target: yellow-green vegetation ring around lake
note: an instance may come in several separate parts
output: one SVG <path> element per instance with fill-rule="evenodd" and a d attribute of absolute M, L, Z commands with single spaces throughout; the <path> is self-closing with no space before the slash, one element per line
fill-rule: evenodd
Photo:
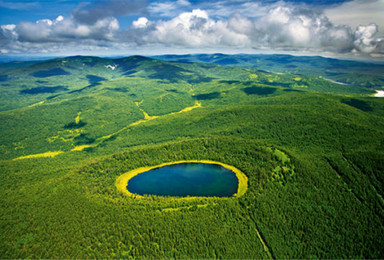
<path fill-rule="evenodd" d="M 128 181 L 137 175 L 160 167 L 178 164 L 187 163 L 198 163 L 219 165 L 235 173 L 236 177 L 238 180 L 238 185 L 237 192 L 232 197 L 239 197 L 245 194 L 247 190 L 248 186 L 248 179 L 245 174 L 235 167 L 224 163 L 208 160 L 184 160 L 180 161 L 177 161 L 164 163 L 159 165 L 143 167 L 138 168 L 130 171 L 123 174 L 118 177 L 115 184 L 118 190 L 132 198 L 143 198 L 145 197 L 138 194 L 132 193 L 127 189 Z M 188 198 L 193 198 L 192 196 Z"/>

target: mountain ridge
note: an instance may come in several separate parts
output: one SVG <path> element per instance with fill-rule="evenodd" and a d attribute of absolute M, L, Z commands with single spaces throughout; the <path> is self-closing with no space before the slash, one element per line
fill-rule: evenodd
<path fill-rule="evenodd" d="M 116 59 L 85 57 L 61 58 L 11 69 L 0 73 L 0 194 L 0 227 L 0 256 L 4 258 L 193 258 L 384 258 L 383 224 L 384 168 L 384 99 L 372 97 L 372 87 L 333 82 L 324 77 L 290 73 L 270 72 L 261 68 L 275 61 L 262 61 L 249 66 L 218 65 L 214 63 L 167 61 L 138 56 Z M 231 165 L 242 171 L 248 178 L 248 190 L 239 198 L 144 196 L 140 199 L 126 196 L 115 187 L 119 176 L 138 168 L 154 166 L 169 162 L 211 160 Z M 359 78 L 360 82 L 376 82 L 376 78 L 362 71 L 366 78 Z M 219 55 L 217 59 L 229 63 L 228 56 Z M 283 59 L 276 63 L 277 68 L 284 68 Z M 336 76 L 348 76 L 349 71 Z"/>
<path fill-rule="evenodd" d="M 230 56 L 222 54 L 191 56 L 194 60 L 198 56 L 201 61 L 184 63 L 180 57 L 175 60 L 167 61 L 137 55 L 123 58 L 111 59 L 89 56 L 74 56 L 49 60 L 9 69 L 0 73 L 0 87 L 7 96 L 3 102 L 10 103 L 9 96 L 19 95 L 19 100 L 25 100 L 24 103 L 6 105 L 0 100 L 0 110 L 10 109 L 29 105 L 40 102 L 44 99 L 50 100 L 58 97 L 49 93 L 69 94 L 78 93 L 84 90 L 89 89 L 109 80 L 121 78 L 137 78 L 150 79 L 172 83 L 181 82 L 189 84 L 199 84 L 217 79 L 226 80 L 236 80 L 249 85 L 251 81 L 260 83 L 270 87 L 279 87 L 304 91 L 346 93 L 353 95 L 366 93 L 367 95 L 376 93 L 370 89 L 375 89 L 379 87 L 371 84 L 383 82 L 382 78 L 377 79 L 378 75 L 359 77 L 360 85 L 348 83 L 345 77 L 349 76 L 352 72 L 334 73 L 336 77 L 329 77 L 329 79 L 336 78 L 333 82 L 322 76 L 318 77 L 310 76 L 300 73 L 292 73 L 270 72 L 264 70 L 266 65 L 260 61 L 252 67 L 248 66 L 249 61 L 235 65 L 227 65 L 217 64 L 228 58 L 241 60 L 241 56 Z M 211 57 L 209 62 L 201 62 L 202 57 Z M 255 57 L 247 55 L 247 60 Z M 19 94 L 29 94 L 28 98 Z M 342 84 L 349 85 L 342 88 Z M 360 86 L 364 81 L 366 85 Z M 215 57 L 221 59 L 215 61 Z M 175 55 L 170 58 L 175 59 Z M 10 83 L 13 87 L 9 88 Z"/>

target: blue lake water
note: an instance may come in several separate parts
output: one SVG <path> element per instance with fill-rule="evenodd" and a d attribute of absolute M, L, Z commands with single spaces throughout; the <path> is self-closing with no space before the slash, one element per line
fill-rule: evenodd
<path fill-rule="evenodd" d="M 141 195 L 175 196 L 179 196 L 183 197 L 188 196 L 207 196 L 230 197 L 237 192 L 238 184 L 238 180 L 234 172 L 219 165 L 203 163 L 181 163 L 172 165 L 156 168 L 137 175 L 130 179 L 127 186 L 129 192 Z"/>

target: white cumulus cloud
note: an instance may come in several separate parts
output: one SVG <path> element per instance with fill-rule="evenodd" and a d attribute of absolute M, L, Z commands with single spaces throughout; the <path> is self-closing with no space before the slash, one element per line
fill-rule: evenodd
<path fill-rule="evenodd" d="M 347 1 L 340 5 L 332 6 L 324 10 L 324 13 L 333 23 L 347 25 L 354 29 L 361 25 L 366 25 L 372 23 L 376 23 L 382 30 L 384 27 L 384 0 L 354 0 L 350 1 Z M 384 35 L 384 32 L 381 33 Z"/>
<path fill-rule="evenodd" d="M 142 1 L 136 0 L 127 1 L 121 0 L 110 0 L 112 4 L 107 7 L 104 1 L 93 5 L 79 5 L 69 17 L 59 16 L 55 19 L 42 19 L 35 22 L 21 22 L 17 24 L 0 25 L 0 47 L 2 53 L 17 52 L 39 51 L 58 52 L 62 49 L 76 47 L 89 50 L 114 50 L 130 48 L 136 49 L 153 47 L 162 48 L 184 48 L 190 50 L 224 48 L 241 51 L 243 49 L 258 49 L 280 51 L 305 51 L 317 53 L 326 52 L 353 54 L 357 53 L 378 56 L 384 54 L 384 38 L 380 36 L 379 26 L 375 23 L 368 23 L 353 27 L 347 24 L 337 23 L 327 17 L 327 10 L 312 8 L 304 4 L 296 4 L 280 1 L 267 4 L 260 2 L 238 1 L 231 2 L 224 0 L 217 2 L 218 10 L 213 10 L 212 3 L 202 3 L 208 9 L 190 8 L 195 5 L 186 0 L 155 2 L 151 3 L 148 7 L 149 12 L 142 11 L 145 6 Z M 135 9 L 142 16 L 138 16 L 127 29 L 120 29 L 118 17 L 132 13 Z M 150 14 L 159 15 L 164 19 L 155 19 Z M 369 3 L 376 2 L 384 2 L 384 0 L 370 0 Z M 354 0 L 350 3 L 361 3 L 361 0 Z"/>
<path fill-rule="evenodd" d="M 148 26 L 149 22 L 149 20 L 145 17 L 140 17 L 138 20 L 134 21 L 133 22 L 133 27 L 136 28 L 146 28 Z"/>
<path fill-rule="evenodd" d="M 12 32 L 17 36 L 17 40 L 21 42 L 55 42 L 70 41 L 76 39 L 80 39 L 84 38 L 100 40 L 113 40 L 114 33 L 119 30 L 119 24 L 116 18 L 109 17 L 98 20 L 92 25 L 77 23 L 72 19 L 65 19 L 62 15 L 53 20 L 45 19 L 39 20 L 34 23 L 26 22 L 22 22 L 13 28 Z"/>
<path fill-rule="evenodd" d="M 376 39 L 375 36 L 377 34 L 378 30 L 378 26 L 375 24 L 370 24 L 366 26 L 358 26 L 355 32 L 355 36 L 354 45 L 356 49 L 362 52 L 367 53 L 375 52 L 378 48 L 380 48 L 380 43 L 384 40 L 382 39 Z M 377 51 L 384 51 L 384 49 L 381 49 Z"/>
<path fill-rule="evenodd" d="M 149 41 L 154 42 L 193 47 L 204 47 L 217 45 L 221 46 L 225 45 L 229 46 L 233 46 L 237 45 L 242 46 L 247 45 L 249 41 L 246 35 L 230 29 L 227 21 L 215 21 L 211 19 L 206 11 L 198 9 L 196 9 L 191 12 L 185 12 L 174 18 L 168 21 L 159 21 L 156 25 L 153 31 L 149 34 L 148 39 Z"/>

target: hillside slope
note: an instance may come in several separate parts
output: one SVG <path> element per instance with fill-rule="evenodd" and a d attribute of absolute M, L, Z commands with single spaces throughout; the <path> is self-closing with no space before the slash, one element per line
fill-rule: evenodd
<path fill-rule="evenodd" d="M 330 58 L 326 58 L 318 56 L 302 56 L 302 57 L 287 55 L 271 55 L 261 54 L 257 55 L 247 54 L 228 55 L 217 53 L 219 54 L 176 55 L 163 55 L 154 57 L 162 60 L 184 62 L 197 62 L 212 63 L 229 66 L 248 67 L 256 68 L 262 70 L 278 73 L 301 74 L 310 76 L 327 78 L 337 82 L 370 88 L 381 88 L 384 84 L 384 80 L 382 76 L 384 71 L 384 63 L 373 63 L 345 60 L 341 60 Z"/>
<path fill-rule="evenodd" d="M 228 66 L 197 62 L 170 62 L 139 56 L 117 59 L 106 59 L 94 57 L 68 57 L 4 69 L 0 76 L 0 122 L 0 194 L 0 257 L 5 258 L 337 258 L 383 258 L 384 212 L 384 99 L 371 97 L 373 91 L 366 87 L 338 84 L 316 76 L 265 72 L 249 60 L 250 66 Z M 141 200 L 127 197 L 115 188 L 117 176 L 133 169 L 179 160 L 214 160 L 232 165 L 244 172 L 249 180 L 247 193 L 239 198 L 199 198 L 187 199 L 151 196 Z"/>

